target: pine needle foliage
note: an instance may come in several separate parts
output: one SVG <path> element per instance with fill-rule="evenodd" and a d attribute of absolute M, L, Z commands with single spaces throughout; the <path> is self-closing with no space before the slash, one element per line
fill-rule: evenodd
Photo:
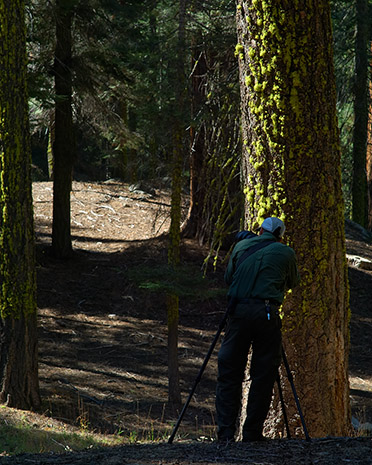
<path fill-rule="evenodd" d="M 155 266 L 139 266 L 134 268 L 128 272 L 128 277 L 141 289 L 152 292 L 168 294 L 174 294 L 181 298 L 192 300 L 207 300 L 211 298 L 215 298 L 225 294 L 225 290 L 220 288 L 216 280 L 206 277 L 200 268 L 186 264 L 182 264 L 177 267 L 173 267 L 165 264 L 160 264 Z"/>
<path fill-rule="evenodd" d="M 355 63 L 355 41 L 356 13 L 355 2 L 350 2 L 346 0 L 331 0 L 331 9 L 333 29 L 334 60 L 337 95 L 337 113 L 340 132 L 341 154 L 341 163 L 342 185 L 345 202 L 345 212 L 347 217 L 351 218 L 351 211 L 352 201 L 351 196 L 353 165 L 352 161 L 353 153 L 354 101 L 353 94 Z"/>

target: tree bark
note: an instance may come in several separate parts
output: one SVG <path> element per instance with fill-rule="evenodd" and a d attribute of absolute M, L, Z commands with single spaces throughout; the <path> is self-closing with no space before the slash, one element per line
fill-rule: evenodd
<path fill-rule="evenodd" d="M 0 134 L 0 169 L 1 173 L 0 192 L 0 251 L 1 255 L 0 268 L 0 401 L 10 406 L 25 409 L 38 408 L 40 404 L 38 377 L 35 260 L 33 215 L 31 185 L 31 148 L 29 130 L 28 101 L 26 71 L 26 37 L 23 0 L 0 2 L 0 5 Z"/>
<path fill-rule="evenodd" d="M 294 0 L 272 0 L 261 2 L 255 1 L 239 1 L 237 12 L 238 43 L 236 49 L 240 67 L 240 82 L 242 102 L 243 166 L 246 200 L 246 224 L 251 229 L 257 228 L 265 217 L 273 215 L 283 218 L 287 227 L 286 240 L 296 250 L 301 277 L 301 285 L 287 296 L 283 308 L 283 331 L 286 350 L 310 434 L 313 438 L 329 435 L 341 436 L 348 434 L 350 427 L 350 414 L 348 372 L 349 332 L 349 300 L 344 231 L 344 209 L 341 189 L 339 141 L 336 114 L 336 104 L 329 2 L 325 0 L 299 4 Z M 296 418 L 295 407 L 288 410 L 296 433 L 301 434 L 301 424 Z M 294 406 L 292 396 L 287 388 L 287 402 Z M 280 434 L 280 427 L 276 425 L 276 435 Z"/>
<path fill-rule="evenodd" d="M 180 232 L 181 210 L 181 185 L 182 163 L 183 160 L 181 136 L 179 131 L 175 141 L 172 172 L 171 218 L 171 222 L 169 234 L 168 263 L 174 270 L 180 263 Z M 168 398 L 170 403 L 177 408 L 181 403 L 181 393 L 179 383 L 178 343 L 179 300 L 178 296 L 173 294 L 168 294 L 167 299 L 168 344 L 168 377 L 169 383 Z"/>
<path fill-rule="evenodd" d="M 59 258 L 65 258 L 70 256 L 72 252 L 70 208 L 70 194 L 72 186 L 72 173 L 75 149 L 74 144 L 72 112 L 72 75 L 71 71 L 72 43 L 71 29 L 73 13 L 70 0 L 56 0 L 56 42 L 54 66 L 55 80 L 55 119 L 53 149 L 53 218 L 52 247 L 54 255 Z"/>
<path fill-rule="evenodd" d="M 369 106 L 368 117 L 367 140 L 366 161 L 367 188 L 367 210 L 368 208 L 367 217 L 367 228 L 372 232 L 372 80 L 370 75 L 369 78 L 369 95 L 368 102 Z M 372 52 L 372 42 L 370 39 L 370 47 Z M 371 71 L 368 72 L 371 74 Z"/>
<path fill-rule="evenodd" d="M 22 409 L 36 409 L 40 406 L 40 402 L 38 378 L 38 355 L 37 332 L 36 312 L 29 315 L 22 315 L 18 318 L 7 317 L 0 320 L 0 377 L 1 381 L 0 402 L 6 404 L 7 406 Z"/>
<path fill-rule="evenodd" d="M 170 404 L 177 408 L 181 405 L 181 398 L 179 369 L 178 352 L 178 335 L 179 313 L 179 298 L 175 295 L 167 295 L 167 310 L 168 316 L 167 318 L 168 330 L 168 399 Z"/>
<path fill-rule="evenodd" d="M 179 0 L 179 17 L 178 36 L 177 59 L 177 81 L 175 84 L 175 101 L 177 106 L 174 110 L 173 145 L 172 174 L 171 215 L 171 222 L 169 234 L 168 263 L 172 268 L 176 268 L 180 262 L 180 243 L 181 209 L 182 169 L 184 158 L 183 139 L 184 127 L 183 123 L 184 119 L 184 85 L 185 81 L 184 76 L 184 67 L 183 63 L 185 46 L 185 28 L 186 0 Z M 167 295 L 167 302 L 168 334 L 168 364 L 169 386 L 169 402 L 176 407 L 181 404 L 181 396 L 179 383 L 178 338 L 179 302 L 178 296 L 174 295 Z"/>
<path fill-rule="evenodd" d="M 368 134 L 366 162 L 367 184 L 367 195 L 368 199 L 367 204 L 368 208 L 367 219 L 368 220 L 367 225 L 367 229 L 372 232 L 372 106 L 370 102 L 369 117 Z M 369 101 L 372 102 L 372 84 L 370 84 L 370 97 Z"/>

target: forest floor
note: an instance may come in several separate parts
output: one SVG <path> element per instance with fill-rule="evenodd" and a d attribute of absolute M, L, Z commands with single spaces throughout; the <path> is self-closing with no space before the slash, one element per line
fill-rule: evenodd
<path fill-rule="evenodd" d="M 39 308 L 39 355 L 40 388 L 43 402 L 42 412 L 32 417 L 33 428 L 42 428 L 49 421 L 120 438 L 121 446 L 78 452 L 64 452 L 62 454 L 27 454 L 0 458 L 0 464 L 17 463 L 60 464 L 372 464 L 372 438 L 361 434 L 362 429 L 372 424 L 372 271 L 349 265 L 352 318 L 351 320 L 350 386 L 354 423 L 361 429 L 355 438 L 326 438 L 309 442 L 303 440 L 272 440 L 266 443 L 236 444 L 221 448 L 214 441 L 215 435 L 214 393 L 216 380 L 216 354 L 212 356 L 172 445 L 166 444 L 179 413 L 167 405 L 167 317 L 164 284 L 175 285 L 167 272 L 167 242 L 165 234 L 169 226 L 170 192 L 157 188 L 154 190 L 139 185 L 137 189 L 113 180 L 103 183 L 74 182 L 71 198 L 74 257 L 64 262 L 51 257 L 52 184 L 47 182 L 33 183 L 36 237 L 37 238 L 38 309 Z M 182 240 L 183 281 L 180 285 L 184 292 L 180 299 L 179 358 L 183 401 L 188 394 L 225 311 L 225 287 L 222 280 L 225 266 L 221 257 L 217 260 L 216 272 L 208 265 L 207 278 L 198 280 L 208 250 L 191 240 Z M 359 229 L 348 224 L 346 230 L 348 253 L 372 260 L 372 245 Z M 181 284 L 192 287 L 194 295 L 187 294 Z"/>

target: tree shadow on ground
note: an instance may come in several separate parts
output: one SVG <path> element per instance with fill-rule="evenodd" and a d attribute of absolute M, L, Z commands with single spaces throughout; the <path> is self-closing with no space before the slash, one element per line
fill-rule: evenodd
<path fill-rule="evenodd" d="M 72 258 L 65 261 L 56 260 L 50 254 L 49 246 L 42 243 L 37 247 L 40 365 L 40 380 L 45 413 L 74 424 L 84 424 L 99 431 L 146 438 L 168 434 L 180 411 L 172 408 L 167 404 L 167 318 L 164 294 L 141 289 L 128 278 L 130 270 L 139 265 L 154 266 L 166 262 L 166 240 L 157 238 L 153 240 L 139 241 L 119 253 L 103 253 L 76 250 Z M 186 398 L 225 311 L 225 296 L 204 300 L 180 299 L 179 354 L 182 393 Z M 214 354 L 205 372 L 184 420 L 187 431 L 197 435 L 214 435 L 214 400 L 216 369 L 216 354 Z M 186 247 L 182 254 L 183 260 L 201 269 L 205 256 L 199 248 Z M 212 276 L 222 285 L 223 267 Z"/>
<path fill-rule="evenodd" d="M 37 245 L 38 303 L 40 318 L 40 375 L 44 413 L 74 424 L 106 432 L 116 432 L 137 439 L 164 437 L 169 433 L 180 412 L 167 405 L 167 318 L 164 292 L 153 292 L 140 288 L 129 277 L 130 271 L 142 266 L 149 268 L 167 263 L 167 242 L 164 236 L 142 239 L 153 235 L 152 218 L 160 218 L 149 208 L 156 202 L 156 208 L 169 207 L 169 203 L 158 198 L 151 199 L 130 198 L 125 185 L 99 185 L 89 190 L 89 185 L 75 185 L 72 202 L 74 256 L 68 261 L 55 260 L 50 256 L 51 230 L 51 205 L 49 184 L 35 186 Z M 372 367 L 370 330 L 371 326 L 371 273 L 349 268 L 351 291 L 351 344 L 350 367 L 353 409 L 354 413 L 362 412 L 367 421 L 372 422 L 372 412 L 369 408 L 367 396 L 361 395 L 371 390 Z M 194 300 L 190 298 L 180 298 L 179 354 L 183 400 L 187 397 L 225 311 L 226 300 L 223 294 L 214 298 Z M 214 409 L 217 345 L 180 428 L 180 435 L 213 437 L 215 432 Z M 182 247 L 182 261 L 200 269 L 209 251 L 192 241 L 184 240 Z M 371 254 L 370 246 L 350 233 L 347 248 L 358 254 Z M 223 279 L 225 264 L 218 260 L 216 273 L 207 273 L 217 281 L 212 285 L 226 291 Z"/>

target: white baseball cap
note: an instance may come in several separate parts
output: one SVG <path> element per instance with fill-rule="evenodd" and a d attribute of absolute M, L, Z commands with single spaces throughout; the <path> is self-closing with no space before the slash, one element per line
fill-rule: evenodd
<path fill-rule="evenodd" d="M 269 217 L 264 220 L 261 226 L 261 228 L 265 230 L 266 231 L 270 232 L 280 238 L 282 238 L 284 234 L 285 230 L 285 226 L 283 222 L 279 218 L 275 217 Z M 277 232 L 275 231 L 280 230 Z"/>

